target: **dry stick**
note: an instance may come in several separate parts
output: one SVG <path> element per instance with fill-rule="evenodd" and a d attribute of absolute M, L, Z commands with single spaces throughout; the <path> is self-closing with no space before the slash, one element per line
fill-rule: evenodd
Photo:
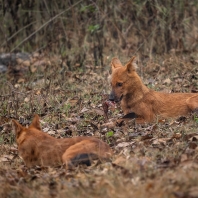
<path fill-rule="evenodd" d="M 22 41 L 15 47 L 10 51 L 12 52 L 22 44 L 28 40 L 30 38 L 44 27 L 49 23 L 53 21 L 54 20 L 67 11 L 73 7 L 77 5 L 84 0 L 81 0 L 79 1 L 73 5 L 71 6 L 67 9 L 58 14 L 49 20 L 45 23 L 39 28 L 27 37 Z"/>
<path fill-rule="evenodd" d="M 11 94 L 6 94 L 8 95 L 0 95 L 0 97 L 3 97 L 1 98 L 12 96 Z"/>
<path fill-rule="evenodd" d="M 11 83 L 9 82 L 7 82 L 7 84 L 10 88 L 12 93 L 13 92 L 18 94 L 22 94 L 25 95 L 25 93 L 17 91 L 15 89 Z"/>
<path fill-rule="evenodd" d="M 9 82 L 7 82 L 8 86 L 10 87 L 11 95 L 13 96 L 11 100 L 11 104 L 10 108 L 12 107 L 13 107 L 15 114 L 16 119 L 18 116 L 18 108 L 19 110 L 18 106 L 19 108 L 18 99 L 18 94 L 21 94 L 21 92 L 19 92 L 15 91 L 13 85 Z M 10 113 L 10 109 L 9 110 Z"/>

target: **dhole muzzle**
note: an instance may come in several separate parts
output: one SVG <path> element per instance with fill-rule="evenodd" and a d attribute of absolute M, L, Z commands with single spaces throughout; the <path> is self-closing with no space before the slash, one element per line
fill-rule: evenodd
<path fill-rule="evenodd" d="M 120 94 L 116 94 L 114 90 L 112 90 L 109 96 L 109 100 L 112 101 L 118 102 L 121 101 L 122 97 L 122 93 L 120 96 Z"/>

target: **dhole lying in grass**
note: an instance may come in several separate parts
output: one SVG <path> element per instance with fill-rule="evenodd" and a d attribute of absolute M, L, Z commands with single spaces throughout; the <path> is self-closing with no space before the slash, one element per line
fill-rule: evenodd
<path fill-rule="evenodd" d="M 31 167 L 36 165 L 40 165 L 44 166 L 66 164 L 67 169 L 71 167 L 71 166 L 81 164 L 81 163 L 90 165 L 92 159 L 109 159 L 112 154 L 112 151 L 108 145 L 102 141 L 96 138 L 92 137 L 79 137 L 69 138 L 57 139 L 41 131 L 41 128 L 38 115 L 35 116 L 31 124 L 28 128 L 24 127 L 15 120 L 12 121 L 16 137 L 16 140 L 18 147 L 19 154 L 23 159 L 27 167 Z"/>
<path fill-rule="evenodd" d="M 194 111 L 198 112 L 198 93 L 169 93 L 157 92 L 146 87 L 142 82 L 140 78 L 136 72 L 136 64 L 135 57 L 132 57 L 127 64 L 123 66 L 118 58 L 113 58 L 111 62 L 112 73 L 111 78 L 111 82 L 112 90 L 109 99 L 112 101 L 118 102 L 121 101 L 121 107 L 125 115 L 130 114 L 134 117 L 136 117 L 136 122 L 139 123 L 150 122 L 154 121 L 158 118 L 159 119 L 181 116 Z"/>

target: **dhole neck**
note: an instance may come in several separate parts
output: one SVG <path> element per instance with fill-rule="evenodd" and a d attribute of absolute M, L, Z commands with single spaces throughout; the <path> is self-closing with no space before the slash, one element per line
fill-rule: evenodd
<path fill-rule="evenodd" d="M 135 91 L 137 93 L 133 93 L 139 95 L 139 97 L 143 97 L 144 95 L 145 94 L 149 92 L 150 91 L 149 88 L 144 85 L 140 77 L 138 76 L 140 75 L 135 76 L 137 77 L 137 82 L 136 80 L 137 87 Z"/>
<path fill-rule="evenodd" d="M 136 87 L 136 88 L 135 90 L 131 90 L 131 92 L 130 92 L 125 96 L 125 100 L 129 101 L 133 103 L 133 102 L 135 103 L 143 98 L 145 94 L 149 92 L 150 91 L 149 88 L 148 88 L 143 84 L 139 85 L 141 86 Z"/>
<path fill-rule="evenodd" d="M 142 93 L 145 94 L 149 92 L 151 90 L 143 84 L 142 85 Z"/>

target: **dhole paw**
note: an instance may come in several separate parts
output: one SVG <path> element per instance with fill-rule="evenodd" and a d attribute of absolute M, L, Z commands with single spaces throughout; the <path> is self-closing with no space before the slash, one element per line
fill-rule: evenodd
<path fill-rule="evenodd" d="M 136 118 L 136 121 L 134 121 L 138 124 L 145 124 L 146 122 L 144 119 L 140 118 Z"/>
<path fill-rule="evenodd" d="M 132 113 L 129 113 L 123 116 L 122 118 L 131 118 L 132 119 L 137 117 L 137 116 L 134 112 L 130 112 Z"/>

